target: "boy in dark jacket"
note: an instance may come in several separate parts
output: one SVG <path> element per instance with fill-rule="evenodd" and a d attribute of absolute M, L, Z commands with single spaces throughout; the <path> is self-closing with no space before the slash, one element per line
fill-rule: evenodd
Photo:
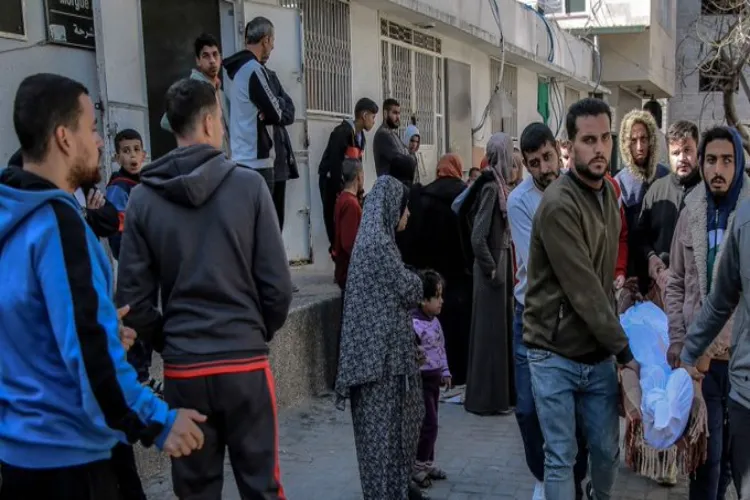
<path fill-rule="evenodd" d="M 112 203 L 118 212 L 119 222 L 118 231 L 109 237 L 110 248 L 115 259 L 119 260 L 120 242 L 124 224 L 125 213 L 131 190 L 140 183 L 140 173 L 146 156 L 141 135 L 133 129 L 123 129 L 116 134 L 114 141 L 116 156 L 116 161 L 121 168 L 111 176 L 106 192 L 107 200 Z"/>
<path fill-rule="evenodd" d="M 355 159 L 362 161 L 366 144 L 364 131 L 369 131 L 373 128 L 378 110 L 377 104 L 369 98 L 361 98 L 355 106 L 354 120 L 344 119 L 331 133 L 319 167 L 319 185 L 323 207 L 324 222 L 331 247 L 328 252 L 333 252 L 333 245 L 335 237 L 334 212 L 337 197 L 343 189 L 342 164 L 345 158 Z"/>

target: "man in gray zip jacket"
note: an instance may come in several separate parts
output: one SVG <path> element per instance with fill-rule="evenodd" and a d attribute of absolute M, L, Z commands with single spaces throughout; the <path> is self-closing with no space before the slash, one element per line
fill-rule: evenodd
<path fill-rule="evenodd" d="M 750 317 L 750 200 L 746 200 L 738 206 L 735 217 L 724 238 L 724 249 L 715 274 L 715 283 L 695 320 L 689 327 L 681 357 L 681 367 L 686 369 L 698 381 L 704 376 L 695 366 L 698 359 L 715 339 L 736 309 L 730 352 L 729 375 L 731 386 L 729 397 L 729 436 L 733 480 L 740 500 L 750 500 L 750 399 L 750 330 L 745 323 L 745 318 Z M 700 164 L 727 165 L 733 163 L 738 169 L 746 165 L 741 139 L 737 130 L 731 129 L 734 141 L 722 140 L 712 141 L 710 151 L 703 145 Z"/>

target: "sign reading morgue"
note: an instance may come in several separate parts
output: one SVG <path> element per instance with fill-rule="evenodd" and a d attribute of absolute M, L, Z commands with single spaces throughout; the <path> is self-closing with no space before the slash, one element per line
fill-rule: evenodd
<path fill-rule="evenodd" d="M 89 49 L 95 49 L 95 42 L 92 0 L 45 0 L 47 29 L 49 42 L 64 45 Z"/>

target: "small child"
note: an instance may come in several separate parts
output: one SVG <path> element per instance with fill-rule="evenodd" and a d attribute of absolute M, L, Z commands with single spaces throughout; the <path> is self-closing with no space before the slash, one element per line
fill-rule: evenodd
<path fill-rule="evenodd" d="M 416 462 L 413 473 L 413 480 L 422 487 L 429 487 L 432 480 L 447 479 L 446 473 L 434 465 L 434 450 L 438 432 L 438 409 L 441 385 L 451 389 L 452 380 L 447 361 L 444 337 L 441 325 L 437 317 L 442 310 L 444 281 L 440 274 L 430 269 L 420 273 L 423 283 L 424 298 L 419 308 L 412 311 L 412 324 L 425 360 L 421 367 L 424 400 L 426 412 L 420 433 Z"/>
<path fill-rule="evenodd" d="M 119 171 L 113 174 L 107 186 L 106 195 L 107 200 L 114 205 L 118 212 L 119 220 L 119 231 L 108 239 L 115 260 L 119 260 L 121 238 L 124 226 L 126 208 L 131 190 L 140 183 L 140 174 L 146 155 L 141 135 L 133 129 L 123 129 L 116 134 L 114 141 L 117 162 L 120 166 Z M 152 388 L 157 394 L 161 395 L 161 384 L 157 381 L 150 378 L 150 367 L 153 348 L 142 339 L 136 339 L 134 344 L 128 353 L 128 360 L 136 370 L 139 382 Z"/>
<path fill-rule="evenodd" d="M 120 245 L 122 232 L 124 228 L 124 221 L 126 208 L 131 190 L 140 183 L 140 173 L 146 156 L 141 135 L 133 129 L 124 129 L 117 133 L 114 140 L 116 161 L 120 166 L 119 171 L 113 174 L 107 186 L 106 197 L 117 209 L 119 216 L 119 231 L 109 238 L 110 247 L 115 259 L 119 260 Z"/>

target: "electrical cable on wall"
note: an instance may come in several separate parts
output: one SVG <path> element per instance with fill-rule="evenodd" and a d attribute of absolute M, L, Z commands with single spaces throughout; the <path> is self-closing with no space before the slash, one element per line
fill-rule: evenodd
<path fill-rule="evenodd" d="M 492 13 L 500 33 L 501 51 L 500 70 L 497 82 L 483 111 L 482 116 L 478 125 L 472 128 L 472 137 L 483 129 L 489 116 L 494 99 L 498 97 L 499 93 L 503 88 L 502 84 L 505 66 L 506 50 L 505 43 L 505 39 L 503 31 L 500 10 L 496 0 L 488 0 Z"/>

